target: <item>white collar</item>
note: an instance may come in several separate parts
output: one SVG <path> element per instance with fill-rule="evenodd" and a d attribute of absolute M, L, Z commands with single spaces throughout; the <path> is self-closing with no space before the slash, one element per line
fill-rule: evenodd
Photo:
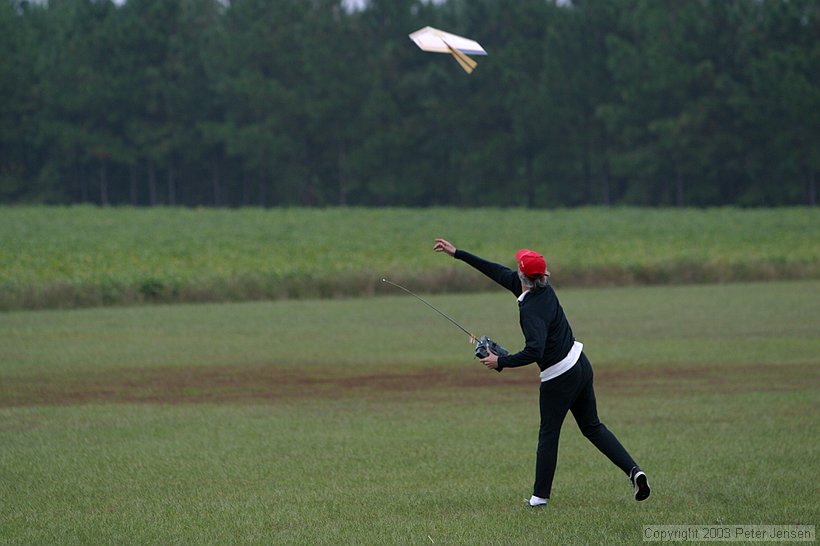
<path fill-rule="evenodd" d="M 526 296 L 530 291 L 531 290 L 525 290 L 517 299 L 519 303 L 523 301 Z"/>

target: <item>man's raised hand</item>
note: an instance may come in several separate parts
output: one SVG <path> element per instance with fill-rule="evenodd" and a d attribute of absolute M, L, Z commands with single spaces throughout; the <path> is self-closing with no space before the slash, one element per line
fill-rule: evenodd
<path fill-rule="evenodd" d="M 434 245 L 433 250 L 437 252 L 443 252 L 451 256 L 455 255 L 456 248 L 448 241 L 444 239 L 437 238 Z"/>

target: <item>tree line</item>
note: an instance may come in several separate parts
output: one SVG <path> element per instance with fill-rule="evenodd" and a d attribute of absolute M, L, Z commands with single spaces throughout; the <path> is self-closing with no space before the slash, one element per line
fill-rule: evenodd
<path fill-rule="evenodd" d="M 820 1 L 800 0 L 370 0 L 354 7 L 339 0 L 56 0 L 44 2 L 0 1 L 0 203 L 79 203 L 190 206 L 495 206 L 549 207 L 594 205 L 739 206 L 816 205 L 820 165 Z M 489 52 L 470 76 L 449 56 L 421 52 L 406 35 L 428 25 L 473 38 Z"/>

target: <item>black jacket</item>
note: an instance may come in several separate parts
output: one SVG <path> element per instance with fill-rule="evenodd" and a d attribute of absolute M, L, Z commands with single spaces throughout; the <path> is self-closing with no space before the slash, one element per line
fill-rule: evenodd
<path fill-rule="evenodd" d="M 548 286 L 531 290 L 519 304 L 519 315 L 520 325 L 526 341 L 525 347 L 517 353 L 499 358 L 498 369 L 518 367 L 536 362 L 542 371 L 562 360 L 568 354 L 574 342 L 573 333 L 552 286 Z M 457 250 L 453 257 L 467 263 L 519 297 L 523 291 L 518 272 L 496 263 L 490 262 L 463 250 Z"/>

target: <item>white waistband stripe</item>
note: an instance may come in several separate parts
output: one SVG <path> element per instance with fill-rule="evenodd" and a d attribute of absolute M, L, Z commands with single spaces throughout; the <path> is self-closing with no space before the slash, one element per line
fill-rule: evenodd
<path fill-rule="evenodd" d="M 540 373 L 541 382 L 544 382 L 559 376 L 569 370 L 578 361 L 583 349 L 583 344 L 577 341 L 576 340 L 565 358 L 553 365 L 547 368 Z"/>

